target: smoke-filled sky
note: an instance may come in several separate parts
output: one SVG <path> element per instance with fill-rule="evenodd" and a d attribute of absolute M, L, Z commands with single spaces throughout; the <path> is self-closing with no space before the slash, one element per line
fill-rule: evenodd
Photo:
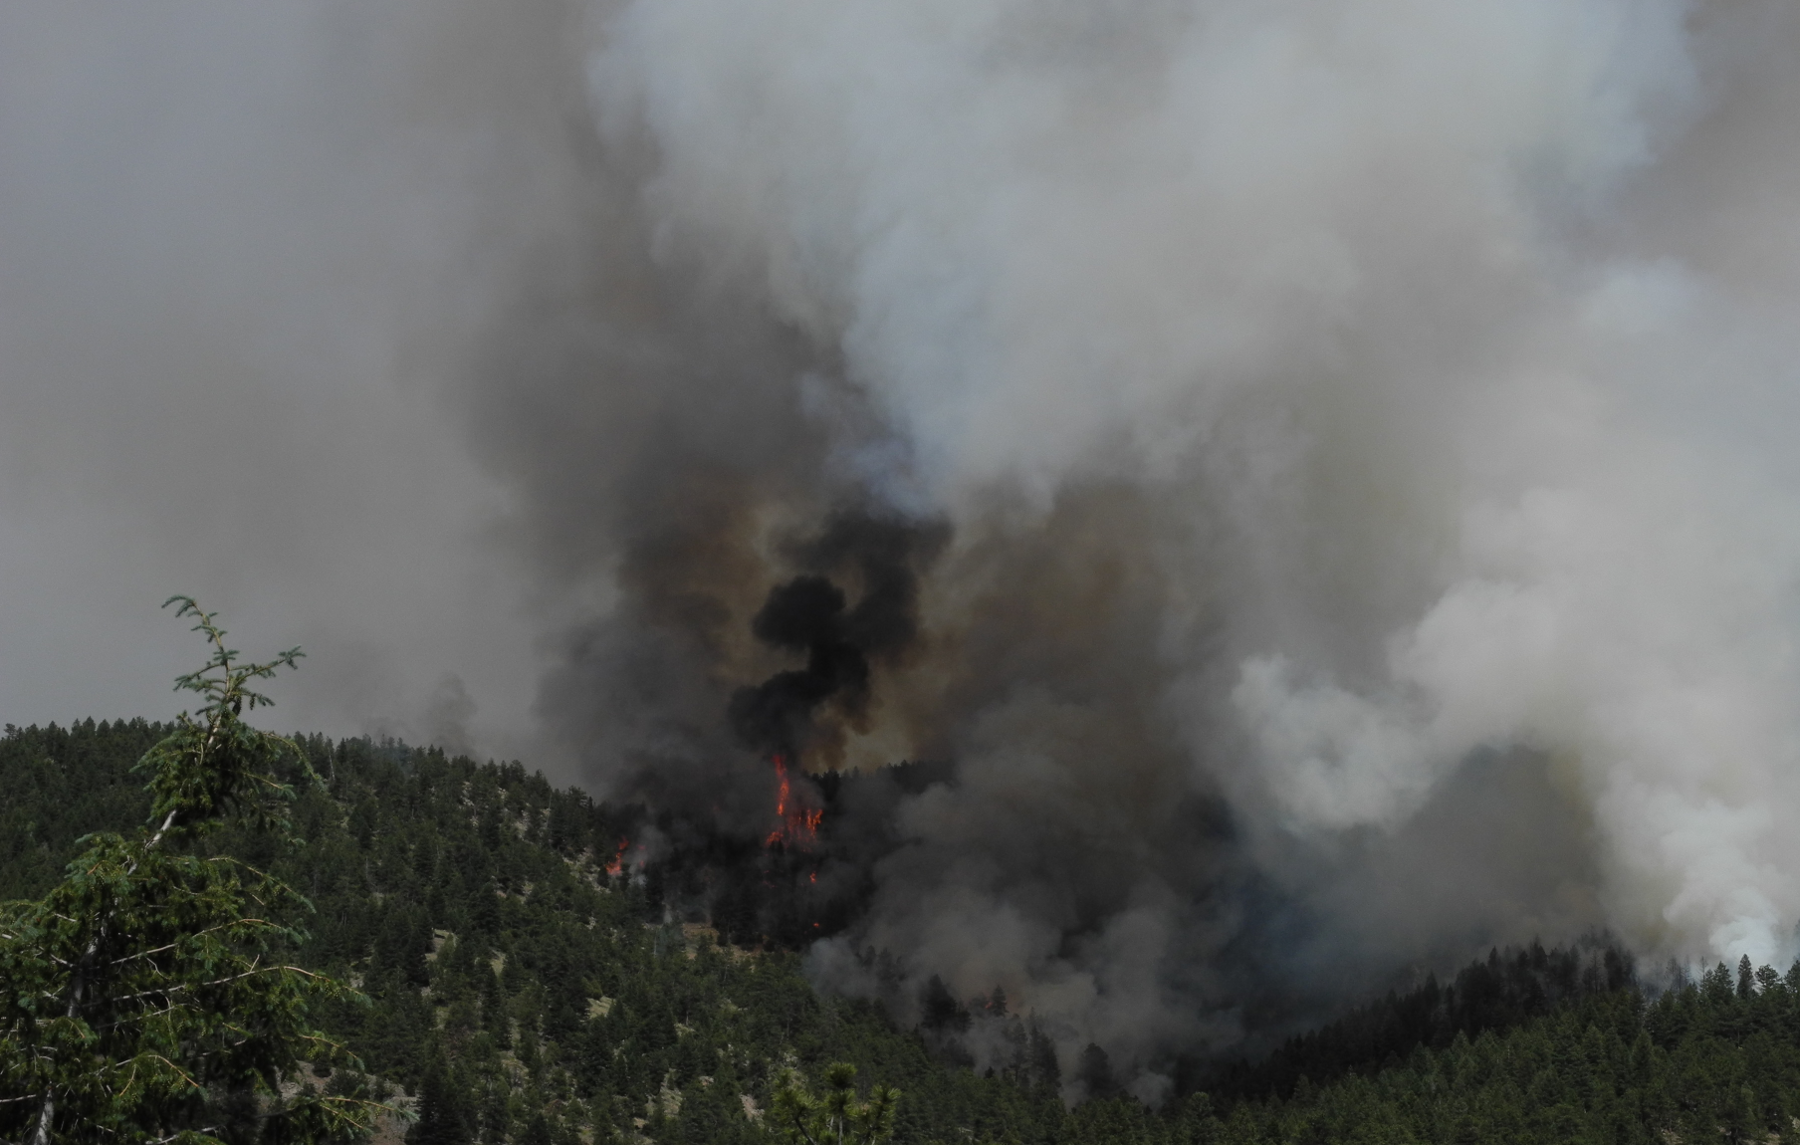
<path fill-rule="evenodd" d="M 0 20 L 0 719 L 163 713 L 193 649 L 154 605 L 180 591 L 223 610 L 247 652 L 302 642 L 312 658 L 278 693 L 283 724 L 397 734 L 526 758 L 593 789 L 699 804 L 795 749 L 812 769 L 924 757 L 952 762 L 957 780 L 904 799 L 865 921 L 812 955 L 819 980 L 856 990 L 867 946 L 969 994 L 999 983 L 1070 1044 L 1098 1039 L 1152 1097 L 1171 1046 L 1228 1045 L 1246 1026 L 1245 991 L 1275 972 L 1328 996 L 1356 975 L 1445 962 L 1493 942 L 1611 928 L 1648 959 L 1791 958 L 1800 911 L 1800 454 L 1788 441 L 1800 422 L 1800 14 L 1775 0 L 1349 0 L 918 0 L 398 0 L 217 6 L 24 5 Z"/>

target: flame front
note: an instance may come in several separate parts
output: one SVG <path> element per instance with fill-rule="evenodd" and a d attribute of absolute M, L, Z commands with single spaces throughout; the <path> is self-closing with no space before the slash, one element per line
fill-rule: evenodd
<path fill-rule="evenodd" d="M 622 874 L 624 867 L 624 856 L 630 845 L 629 840 L 621 838 L 619 842 L 616 854 L 612 860 L 605 865 L 604 872 L 609 876 L 616 876 Z"/>
<path fill-rule="evenodd" d="M 822 820 L 822 810 L 793 806 L 795 802 L 784 756 L 778 754 L 772 757 L 778 780 L 776 816 L 781 820 L 781 825 L 771 832 L 765 841 L 765 846 L 773 847 L 778 844 L 791 849 L 808 849 L 817 841 L 817 830 Z"/>

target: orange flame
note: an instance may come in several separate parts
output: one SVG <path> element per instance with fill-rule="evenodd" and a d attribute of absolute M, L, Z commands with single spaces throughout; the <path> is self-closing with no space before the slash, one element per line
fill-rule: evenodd
<path fill-rule="evenodd" d="M 629 846 L 629 840 L 621 839 L 618 846 L 617 852 L 613 860 L 605 865 L 604 870 L 608 876 L 616 876 L 622 873 L 624 856 Z"/>
<path fill-rule="evenodd" d="M 783 845 L 790 848 L 806 849 L 816 842 L 817 830 L 822 820 L 822 810 L 799 807 L 790 810 L 793 794 L 784 756 L 778 754 L 772 758 L 778 778 L 776 815 L 781 819 L 781 826 L 771 832 L 765 841 L 765 846 Z"/>

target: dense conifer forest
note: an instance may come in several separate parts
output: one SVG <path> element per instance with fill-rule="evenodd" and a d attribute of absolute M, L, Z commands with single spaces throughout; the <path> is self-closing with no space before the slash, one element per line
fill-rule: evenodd
<path fill-rule="evenodd" d="M 1118 1091 L 1097 1046 L 1073 1062 L 1069 1088 L 1047 1040 L 999 996 L 958 1001 L 934 981 L 922 1001 L 922 1029 L 901 1029 L 874 1003 L 819 996 L 806 984 L 794 946 L 810 926 L 796 907 L 745 900 L 747 882 L 722 898 L 737 914 L 716 930 L 672 908 L 697 872 L 621 862 L 616 846 L 647 814 L 556 789 L 518 764 L 484 764 L 396 744 L 299 738 L 323 786 L 296 781 L 295 846 L 238 828 L 217 844 L 294 884 L 315 906 L 298 960 L 353 981 L 369 999 L 318 1015 L 414 1120 L 381 1128 L 419 1143 L 754 1142 L 778 1140 L 767 1113 L 787 1069 L 817 1081 L 834 1061 L 855 1065 L 859 1084 L 898 1087 L 897 1142 L 1143 1143 L 1461 1142 L 1628 1143 L 1800 1141 L 1800 970 L 1718 966 L 1698 980 L 1650 991 L 1618 952 L 1603 946 L 1497 951 L 1448 980 L 1371 1001 L 1255 1063 L 1184 1063 L 1177 1092 L 1155 1110 Z M 0 900 L 39 896 L 57 882 L 81 835 L 141 822 L 149 800 L 129 766 L 168 730 L 141 720 L 7 729 L 0 748 Z M 958 1053 L 958 1033 L 974 1022 L 997 1023 L 1017 1048 L 1012 1064 L 978 1075 Z M 353 1080 L 331 1075 L 299 1079 L 328 1090 Z M 773 917 L 787 934 L 749 933 Z M 1068 1110 L 1065 1093 L 1100 1094 Z"/>

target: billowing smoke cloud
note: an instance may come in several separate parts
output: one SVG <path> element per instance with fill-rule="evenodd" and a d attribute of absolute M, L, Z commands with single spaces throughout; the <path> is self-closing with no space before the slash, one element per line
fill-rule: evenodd
<path fill-rule="evenodd" d="M 16 379 L 40 361 L 122 377 L 137 326 L 172 332 L 157 376 L 193 372 L 200 431 L 169 414 L 170 441 L 209 441 L 249 424 L 220 379 L 245 360 L 321 399 L 307 436 L 357 461 L 327 465 L 251 434 L 262 475 L 192 520 L 146 499 L 173 467 L 133 449 L 90 449 L 124 516 L 177 521 L 158 568 L 189 568 L 214 532 L 277 542 L 259 571 L 301 635 L 367 629 L 397 662 L 426 664 L 413 724 L 476 743 L 537 741 L 590 786 L 755 839 L 769 829 L 775 753 L 818 771 L 927 759 L 950 778 L 852 807 L 839 830 L 865 828 L 866 909 L 809 957 L 821 983 L 910 1003 L 934 974 L 963 1000 L 997 987 L 1059 1041 L 1066 1073 L 1089 1040 L 1147 1097 L 1166 1085 L 1177 1052 L 1224 1050 L 1372 985 L 1506 941 L 1610 927 L 1647 958 L 1790 957 L 1800 900 L 1800 667 L 1795 661 L 1800 475 L 1785 433 L 1800 420 L 1793 142 L 1800 19 L 1779 3 L 1596 0 L 1269 2 L 641 0 L 489 6 L 412 5 L 392 28 L 337 8 L 271 33 L 294 66 L 259 70 L 243 125 L 151 131 L 136 170 L 165 173 L 143 217 L 186 219 L 196 252 L 253 249 L 247 278 L 145 253 L 142 285 L 109 344 L 31 322 L 87 295 L 6 282 L 8 391 L 59 408 Z M 252 140 L 274 122 L 305 147 L 252 146 L 226 203 L 252 204 L 235 231 L 182 215 L 182 138 Z M 444 636 L 503 599 L 538 641 L 537 729 L 482 723 L 533 651 L 493 620 Z M 247 281 L 281 305 L 328 295 L 350 301 L 291 322 L 251 321 Z M 11 483 L 23 489 L 50 440 L 24 429 L 7 437 Z M 29 218 L 112 218 L 46 193 Z M 462 441 L 419 430 L 404 408 L 449 412 Z M 54 158 L 56 124 L 7 134 Z M 148 422 L 95 417 L 124 443 Z M 361 506 L 338 483 L 383 490 Z"/>
<path fill-rule="evenodd" d="M 967 996 L 996 983 L 1073 1045 L 1097 1039 L 1154 1090 L 1158 1056 L 1187 1041 L 1228 1041 L 1283 972 L 1311 982 L 1506 938 L 1610 925 L 1648 955 L 1787 957 L 1800 902 L 1794 651 L 1795 475 L 1767 427 L 1792 416 L 1791 274 L 1758 247 L 1790 229 L 1742 181 L 1769 179 L 1784 101 L 1767 95 L 1772 41 L 1795 31 L 1774 7 L 1609 2 L 1442 5 L 924 3 L 906 6 L 656 0 L 606 9 L 588 68 L 603 149 L 627 157 L 649 264 L 681 305 L 788 334 L 795 357 L 777 367 L 659 344 L 707 380 L 653 400 L 661 487 L 723 473 L 613 535 L 625 564 L 654 551 L 656 588 L 625 596 L 566 668 L 549 712 L 616 727 L 621 680 L 712 675 L 716 694 L 663 695 L 593 759 L 612 769 L 732 705 L 742 729 L 765 697 L 802 712 L 839 687 L 855 698 L 831 762 L 922 756 L 954 760 L 957 779 L 910 799 L 861 928 L 814 952 L 820 975 L 857 989 L 856 950 L 876 946 Z M 947 522 L 950 542 L 920 582 L 918 641 L 903 664 L 836 667 L 833 627 L 854 599 L 781 553 L 845 499 L 870 511 Z M 665 624 L 654 602 L 695 575 L 713 580 L 703 608 Z M 724 440 L 704 439 L 721 407 L 755 408 Z M 684 545 L 636 544 L 635 528 L 686 533 Z M 769 644 L 808 659 L 763 676 Z M 1459 870 L 1460 904 L 1436 884 Z"/>
<path fill-rule="evenodd" d="M 847 515 L 832 522 L 823 536 L 798 555 L 808 564 L 827 568 L 847 562 L 862 584 L 857 605 L 848 608 L 844 591 L 821 573 L 805 573 L 773 589 L 752 622 L 752 632 L 764 644 L 806 656 L 804 667 L 779 671 L 758 685 L 741 687 L 732 696 L 728 715 L 744 746 L 778 757 L 797 757 L 811 749 L 816 757 L 819 708 L 832 704 L 855 732 L 868 730 L 872 659 L 890 660 L 905 652 L 917 635 L 917 561 L 936 547 L 932 529 Z"/>

